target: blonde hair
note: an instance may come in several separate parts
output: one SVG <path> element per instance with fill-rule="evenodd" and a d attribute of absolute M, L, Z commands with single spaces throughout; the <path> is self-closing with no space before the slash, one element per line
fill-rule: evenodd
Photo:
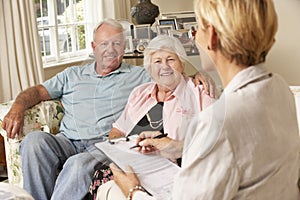
<path fill-rule="evenodd" d="M 277 16 L 272 0 L 194 0 L 194 6 L 199 28 L 205 29 L 208 24 L 214 26 L 217 35 L 218 41 L 217 47 L 225 57 L 238 64 L 249 66 L 258 64 L 264 62 L 268 53 L 275 41 L 275 36 L 278 27 Z"/>
<path fill-rule="evenodd" d="M 171 36 L 165 35 L 158 35 L 158 36 L 152 39 L 149 43 L 147 47 L 144 52 L 144 66 L 148 71 L 151 69 L 149 69 L 151 62 L 151 56 L 156 52 L 160 50 L 164 50 L 177 54 L 177 55 L 181 62 L 184 68 L 185 63 L 187 60 L 187 55 L 185 50 L 183 46 L 180 41 L 176 38 Z"/>

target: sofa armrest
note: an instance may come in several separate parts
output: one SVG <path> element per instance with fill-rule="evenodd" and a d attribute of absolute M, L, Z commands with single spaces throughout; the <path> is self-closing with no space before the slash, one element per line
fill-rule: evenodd
<path fill-rule="evenodd" d="M 25 111 L 24 121 L 24 125 L 22 135 L 21 139 L 30 132 L 40 130 L 54 134 L 58 133 L 61 120 L 64 114 L 64 110 L 60 100 L 55 99 L 57 100 L 52 100 L 40 102 L 40 103 L 30 108 Z M 2 129 L 2 123 L 3 119 L 8 112 L 10 108 L 13 103 L 13 101 L 8 102 L 0 104 L 0 133 L 4 136 L 6 136 L 6 132 Z"/>
<path fill-rule="evenodd" d="M 8 112 L 14 102 L 12 101 L 0 104 L 0 134 L 4 136 L 5 146 L 6 158 L 8 177 L 9 183 L 22 187 L 23 178 L 22 177 L 22 165 L 21 158 L 19 152 L 19 144 L 22 139 L 30 132 L 39 130 L 47 132 L 54 134 L 58 133 L 61 120 L 64 114 L 64 110 L 60 101 L 61 100 L 50 100 L 48 101 L 44 101 L 30 108 L 25 111 L 23 132 L 22 133 L 22 137 L 18 139 L 10 139 L 6 137 L 6 131 L 2 129 L 2 123 L 3 119 Z"/>

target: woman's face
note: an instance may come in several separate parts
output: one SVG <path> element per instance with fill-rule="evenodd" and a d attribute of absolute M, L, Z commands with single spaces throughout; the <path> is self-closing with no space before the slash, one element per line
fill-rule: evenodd
<path fill-rule="evenodd" d="M 159 50 L 152 54 L 150 61 L 151 66 L 150 67 L 150 73 L 152 77 L 159 85 L 173 89 L 177 86 L 180 81 L 180 78 L 183 73 L 184 70 L 183 65 L 177 54 L 166 50 Z"/>

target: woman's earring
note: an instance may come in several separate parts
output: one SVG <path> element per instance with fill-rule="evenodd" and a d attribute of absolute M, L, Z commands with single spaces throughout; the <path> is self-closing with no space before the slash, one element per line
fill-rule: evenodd
<path fill-rule="evenodd" d="M 211 50 L 208 44 L 207 49 L 210 50 Z"/>

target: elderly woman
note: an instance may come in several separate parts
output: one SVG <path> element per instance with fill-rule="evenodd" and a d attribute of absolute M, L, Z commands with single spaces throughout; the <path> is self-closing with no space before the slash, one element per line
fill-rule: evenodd
<path fill-rule="evenodd" d="M 175 140 L 181 140 L 185 139 L 186 129 L 189 121 L 186 120 L 196 115 L 216 100 L 207 95 L 202 85 L 195 85 L 191 78 L 184 75 L 184 67 L 187 60 L 187 56 L 184 48 L 178 39 L 164 35 L 159 35 L 150 42 L 144 53 L 144 64 L 154 82 L 147 83 L 137 87 L 131 92 L 126 106 L 122 114 L 114 124 L 109 136 L 110 140 L 134 134 L 139 134 L 144 131 L 153 132 L 153 134 L 168 133 L 169 137 Z M 109 171 L 105 165 L 100 167 L 95 173 L 97 180 L 102 179 L 102 180 L 93 182 L 90 188 L 91 193 L 95 193 L 96 185 L 98 186 L 105 178 L 109 178 Z"/>
<path fill-rule="evenodd" d="M 299 163 L 299 139 L 294 98 L 287 84 L 279 75 L 269 72 L 263 64 L 269 51 L 274 43 L 277 29 L 277 17 L 272 0 L 241 0 L 237 1 L 229 0 L 195 0 L 194 4 L 198 25 L 196 40 L 205 69 L 211 67 L 216 68 L 221 78 L 224 90 L 219 100 L 199 114 L 199 118 L 191 121 L 183 147 L 183 161 L 181 170 L 174 180 L 172 199 L 196 199 L 200 200 L 233 199 L 264 199 L 280 200 L 285 199 L 294 200 L 299 199 L 299 191 L 297 186 Z M 111 165 L 114 175 L 114 180 L 128 199 L 155 199 L 143 191 L 139 181 L 134 174 L 122 172 L 115 165 Z M 157 139 L 145 139 L 139 143 L 142 147 L 152 145 L 162 152 L 182 150 L 182 142 L 174 141 L 169 138 Z M 145 134 L 141 137 L 150 137 Z"/>
<path fill-rule="evenodd" d="M 132 91 L 127 104 L 122 114 L 117 121 L 113 124 L 113 128 L 110 132 L 110 138 L 125 136 L 129 134 L 138 134 L 144 131 L 157 131 L 166 132 L 170 138 L 177 140 L 183 140 L 185 136 L 186 125 L 185 119 L 191 117 L 200 112 L 215 100 L 206 94 L 202 85 L 195 86 L 191 78 L 184 75 L 184 66 L 187 61 L 187 55 L 180 41 L 176 38 L 165 35 L 159 35 L 150 42 L 144 53 L 144 65 L 154 81 L 137 87 Z"/>

